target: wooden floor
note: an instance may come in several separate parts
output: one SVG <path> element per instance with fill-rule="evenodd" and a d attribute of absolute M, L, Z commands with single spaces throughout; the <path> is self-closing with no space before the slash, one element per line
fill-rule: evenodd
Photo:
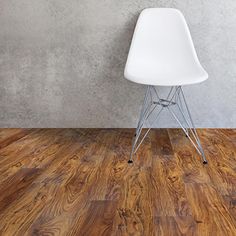
<path fill-rule="evenodd" d="M 108 235 L 161 235 L 165 236 L 174 235 L 205 235 L 218 236 L 236 235 L 236 130 L 216 130 L 210 129 L 198 130 L 202 141 L 209 164 L 204 166 L 199 156 L 181 130 L 175 129 L 157 129 L 152 131 L 138 152 L 134 164 L 128 166 L 127 159 L 130 151 L 133 129 L 0 129 L 0 235 L 87 235 L 91 236 Z"/>

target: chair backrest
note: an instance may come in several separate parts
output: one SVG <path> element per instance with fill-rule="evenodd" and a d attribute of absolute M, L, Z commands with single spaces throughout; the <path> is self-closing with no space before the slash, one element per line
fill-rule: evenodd
<path fill-rule="evenodd" d="M 185 18 L 179 10 L 170 8 L 150 8 L 142 11 L 139 17 L 135 30 L 131 45 L 130 52 L 128 56 L 125 72 L 125 77 L 130 80 L 130 71 L 142 70 L 150 71 L 147 73 L 158 75 L 163 78 L 169 79 L 173 76 L 187 76 L 192 74 L 196 71 L 203 70 L 198 59 Z M 140 83 L 144 83 L 144 81 L 139 81 Z"/>

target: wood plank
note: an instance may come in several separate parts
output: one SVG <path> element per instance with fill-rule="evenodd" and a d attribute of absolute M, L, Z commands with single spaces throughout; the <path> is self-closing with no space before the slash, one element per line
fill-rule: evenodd
<path fill-rule="evenodd" d="M 36 168 L 23 168 L 18 172 L 10 178 L 3 182 L 0 187 L 0 191 L 1 195 L 0 196 L 0 213 L 7 206 L 12 203 L 15 199 L 17 199 L 22 195 L 23 195 L 26 190 L 26 189 L 40 173 L 40 170 Z"/>
<path fill-rule="evenodd" d="M 236 230 L 236 226 L 235 221 L 223 199 L 217 191 L 212 187 L 205 184 L 200 184 L 194 183 L 196 184 L 186 184 L 186 191 L 188 192 L 187 196 L 190 203 L 194 218 L 197 223 L 196 232 L 197 235 L 201 234 L 202 235 L 211 235 L 209 234 L 216 235 L 235 235 Z"/>
<path fill-rule="evenodd" d="M 91 180 L 90 184 L 88 184 L 87 192 L 83 196 L 88 202 L 95 201 L 105 201 L 106 188 L 109 177 L 108 173 L 111 167 L 113 160 L 113 153 L 110 151 L 117 145 L 116 142 L 119 137 L 119 132 L 112 129 L 106 129 L 101 131 L 100 136 L 99 143 L 102 144 L 101 149 L 96 151 L 96 155 L 92 157 L 101 161 L 99 165 L 97 165 L 95 176 Z M 70 235 L 78 235 L 83 229 L 83 222 L 84 224 L 83 218 L 88 214 L 89 210 L 90 204 L 85 202 L 85 204 L 81 204 L 79 211 L 75 212 L 74 219 L 72 223 Z"/>
<path fill-rule="evenodd" d="M 235 223 L 236 221 L 236 194 L 231 194 L 233 195 L 223 195 L 223 198 L 226 204 L 227 209 L 228 209 L 231 214 L 231 215 L 234 219 Z M 236 226 L 236 223 L 235 224 Z"/>
<path fill-rule="evenodd" d="M 174 154 L 171 142 L 170 141 L 169 135 L 167 130 L 165 129 L 153 129 L 152 131 L 151 129 L 152 147 L 152 153 L 153 155 L 157 155 L 160 158 L 164 157 L 165 158 L 168 156 L 173 156 Z"/>
<path fill-rule="evenodd" d="M 154 135 L 152 139 L 153 157 L 153 162 L 152 167 L 150 171 L 151 181 L 151 186 L 150 191 L 152 191 L 153 198 L 154 212 L 154 216 L 186 216 L 191 215 L 191 211 L 188 204 L 185 191 L 184 182 L 182 178 L 183 173 L 181 169 L 178 165 L 177 159 L 174 156 L 173 149 L 169 137 L 168 133 L 165 129 L 165 131 L 154 130 Z M 157 149 L 162 150 L 164 151 L 157 151 Z M 162 138 L 165 142 L 161 141 Z"/>
<path fill-rule="evenodd" d="M 107 200 L 102 200 L 98 201 L 91 201 L 90 206 L 85 216 L 84 215 L 84 219 L 79 235 L 90 236 L 95 236 L 99 235 L 110 236 L 112 233 L 114 216 L 115 216 L 116 207 L 116 203 L 115 201 Z"/>
<path fill-rule="evenodd" d="M 2 149 L 0 149 L 0 165 L 3 166 L 7 163 L 9 163 L 16 159 L 20 158 L 24 153 L 29 153 L 31 150 L 32 149 L 28 147 L 30 147 L 34 148 L 34 145 L 38 145 L 39 142 L 40 144 L 40 138 L 45 137 L 47 137 L 46 135 L 48 135 L 48 138 L 52 137 L 53 135 L 54 129 L 52 130 L 45 129 L 37 130 L 38 129 L 34 130 L 28 135 L 18 140 Z"/>
<path fill-rule="evenodd" d="M 144 187 L 148 185 L 149 180 L 148 178 L 149 176 L 147 170 L 136 167 L 131 167 L 125 175 L 123 183 L 120 188 L 120 198 L 118 201 L 118 205 L 115 219 L 114 220 L 114 235 L 151 235 L 154 231 L 154 223 L 153 210 L 152 206 L 151 197 L 149 194 L 148 190 Z"/>
<path fill-rule="evenodd" d="M 122 130 L 122 134 L 118 142 L 117 148 L 115 150 L 115 156 L 113 164 L 113 168 L 110 174 L 107 186 L 107 191 L 106 198 L 116 200 L 117 202 L 117 208 L 113 226 L 114 231 L 112 235 L 143 235 L 152 234 L 154 231 L 154 222 L 150 198 L 148 191 L 144 186 L 147 186 L 149 182 L 149 176 L 148 172 L 151 165 L 152 165 L 151 146 L 151 142 L 150 138 L 145 141 L 143 148 L 142 145 L 134 159 L 134 164 L 130 165 L 126 163 L 130 155 L 131 145 L 130 141 L 133 136 L 133 130 Z M 140 201 L 141 199 L 145 199 L 145 201 Z"/>
<path fill-rule="evenodd" d="M 226 139 L 222 136 L 220 132 L 211 129 L 206 131 L 205 130 L 200 132 L 202 140 L 204 144 L 206 154 L 210 160 L 208 167 L 208 173 L 211 179 L 211 181 L 220 192 L 224 195 L 230 195 L 235 194 L 236 190 L 236 148 L 230 142 L 226 142 Z"/>
<path fill-rule="evenodd" d="M 25 136 L 31 132 L 32 132 L 32 129 L 1 129 L 0 134 L 0 149 L 1 149 L 20 139 Z"/>
<path fill-rule="evenodd" d="M 211 180 L 208 171 L 209 166 L 204 166 L 202 165 L 202 161 L 200 156 L 195 149 L 191 144 L 189 140 L 184 134 L 182 130 L 178 129 L 168 129 L 168 131 L 170 138 L 171 143 L 174 151 L 177 164 L 181 169 L 183 174 L 182 176 L 185 183 L 211 183 Z M 211 159 L 209 159 L 209 162 L 211 162 Z"/>
<path fill-rule="evenodd" d="M 161 236 L 178 236 L 187 235 L 185 236 L 192 235 L 197 235 L 195 234 L 196 230 L 196 226 L 197 224 L 194 220 L 192 216 L 158 216 L 160 217 L 155 217 L 156 235 Z"/>
<path fill-rule="evenodd" d="M 60 130 L 50 130 L 35 140 L 35 143 L 31 143 L 31 148 L 19 150 L 17 155 L 16 157 L 13 153 L 12 155 L 8 155 L 8 158 L 1 162 L 0 170 L 2 179 L 1 177 L 0 183 L 15 173 L 22 168 L 27 168 L 25 167 L 32 168 L 36 168 L 38 167 L 40 162 L 43 162 L 50 153 L 51 149 L 50 147 L 54 144 L 56 147 L 57 145 L 56 141 L 62 138 L 60 134 Z M 14 149 L 16 148 L 14 144 L 12 144 L 10 148 L 10 146 L 6 149 Z M 54 152 L 57 149 L 53 148 Z"/>
<path fill-rule="evenodd" d="M 154 208 L 154 216 L 186 216 L 191 215 L 191 210 L 188 203 L 185 189 L 183 180 L 181 176 L 181 172 L 180 170 L 174 161 L 165 162 L 158 160 L 153 160 L 153 168 L 151 172 L 151 186 L 150 191 L 152 191 Z M 165 168 L 166 165 L 169 168 Z"/>

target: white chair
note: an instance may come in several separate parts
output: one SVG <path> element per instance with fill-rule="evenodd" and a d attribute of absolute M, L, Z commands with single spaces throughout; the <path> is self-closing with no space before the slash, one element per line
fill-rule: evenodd
<path fill-rule="evenodd" d="M 207 164 L 206 158 L 190 114 L 182 88 L 183 85 L 188 85 L 202 82 L 208 78 L 208 75 L 201 65 L 198 59 L 185 18 L 179 10 L 170 8 L 150 8 L 142 11 L 139 17 L 134 33 L 124 73 L 126 79 L 136 83 L 147 85 L 146 93 L 137 128 L 133 141 L 129 163 L 133 163 L 133 156 L 136 152 L 161 113 L 165 108 L 169 111 L 171 115 L 178 123 L 203 159 L 203 163 Z M 171 87 L 167 97 L 161 98 L 155 86 L 169 86 Z M 141 135 L 142 129 L 154 111 L 159 108 L 159 110 L 149 126 L 149 128 L 144 135 Z"/>

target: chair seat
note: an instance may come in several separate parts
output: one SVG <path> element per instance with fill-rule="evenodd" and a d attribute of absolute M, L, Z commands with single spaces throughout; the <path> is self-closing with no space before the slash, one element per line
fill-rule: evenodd
<path fill-rule="evenodd" d="M 197 67 L 193 68 L 170 68 L 166 67 L 165 71 L 163 71 L 164 69 L 163 68 L 159 70 L 157 69 L 158 65 L 149 63 L 150 64 L 146 65 L 147 61 L 146 61 L 142 63 L 138 63 L 132 68 L 131 68 L 126 72 L 125 77 L 131 81 L 137 83 L 156 86 L 178 86 L 185 85 L 194 84 L 202 82 L 208 78 L 208 74 L 202 69 Z"/>
<path fill-rule="evenodd" d="M 158 86 L 175 86 L 199 83 L 207 79 L 208 75 L 199 62 L 191 37 L 187 24 L 181 12 L 175 9 L 167 8 L 150 8 L 142 11 L 139 17 L 135 30 L 130 49 L 125 69 L 125 78 L 129 80 L 137 83 Z"/>

